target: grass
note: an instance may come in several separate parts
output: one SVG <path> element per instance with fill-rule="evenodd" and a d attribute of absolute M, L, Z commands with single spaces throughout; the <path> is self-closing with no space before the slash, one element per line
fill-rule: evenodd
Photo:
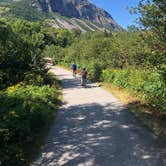
<path fill-rule="evenodd" d="M 166 139 L 166 129 L 165 131 L 166 125 L 166 117 L 162 116 L 163 117 L 158 117 L 152 113 L 151 109 L 145 99 L 141 98 L 139 94 L 127 89 L 121 88 L 116 86 L 109 83 L 100 83 L 100 85 L 104 88 L 109 91 L 121 101 L 134 115 L 142 121 L 144 125 L 148 126 L 156 135 L 162 138 Z"/>

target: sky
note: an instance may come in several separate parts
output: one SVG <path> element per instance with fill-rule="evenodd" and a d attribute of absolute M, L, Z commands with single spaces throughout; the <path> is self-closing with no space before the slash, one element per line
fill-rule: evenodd
<path fill-rule="evenodd" d="M 111 14 L 111 15 L 117 23 L 121 26 L 126 29 L 128 25 L 136 25 L 135 21 L 138 16 L 136 15 L 131 15 L 129 12 L 129 8 L 132 7 L 137 7 L 140 0 L 89 0 L 89 2 L 90 2 L 101 8 L 105 10 L 109 13 Z"/>

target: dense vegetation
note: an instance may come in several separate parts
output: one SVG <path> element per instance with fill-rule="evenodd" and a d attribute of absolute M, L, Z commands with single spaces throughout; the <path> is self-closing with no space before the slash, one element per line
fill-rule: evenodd
<path fill-rule="evenodd" d="M 47 14 L 34 8 L 30 5 L 32 1 L 30 0 L 13 1 L 9 0 L 9 1 L 4 0 L 6 1 L 1 1 L 0 4 L 1 6 L 0 11 L 0 15 L 4 17 L 9 17 L 7 18 L 11 17 L 11 18 L 13 17 L 27 20 L 31 21 L 42 20 L 46 19 L 48 17 Z M 6 10 L 1 10 L 4 8 L 6 8 Z"/>
<path fill-rule="evenodd" d="M 34 146 L 40 145 L 39 143 L 40 137 L 44 129 L 48 126 L 48 122 L 55 116 L 56 112 L 56 106 L 58 102 L 58 94 L 56 89 L 48 86 L 41 86 L 41 87 L 33 85 L 24 85 L 18 84 L 15 86 L 9 87 L 8 89 L 0 94 L 0 108 L 1 108 L 0 112 L 1 114 L 0 119 L 1 123 L 0 128 L 0 149 L 1 147 L 0 156 L 0 160 L 2 163 L 2 165 L 29 165 L 27 160 L 32 149 L 32 145 Z"/>
<path fill-rule="evenodd" d="M 46 25 L 38 22 L 33 23 L 21 20 L 0 19 L 0 24 L 0 93 L 0 158 L 1 164 L 6 166 L 11 165 L 28 165 L 32 149 L 39 144 L 40 137 L 49 124 L 51 119 L 55 117 L 57 108 L 59 104 L 59 93 L 58 86 L 53 77 L 48 74 L 48 69 L 46 69 L 42 53 L 46 45 L 48 45 L 55 42 L 46 30 Z"/>

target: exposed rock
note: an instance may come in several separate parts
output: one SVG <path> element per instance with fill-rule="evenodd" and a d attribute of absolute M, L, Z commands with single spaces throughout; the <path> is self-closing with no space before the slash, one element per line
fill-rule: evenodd
<path fill-rule="evenodd" d="M 82 19 L 86 19 L 91 21 L 96 22 L 104 26 L 108 27 L 112 29 L 121 29 L 119 25 L 117 24 L 109 13 L 101 9 L 90 3 L 86 0 L 47 0 L 41 0 L 40 3 L 43 11 L 48 12 L 48 6 L 50 6 L 52 11 L 61 14 L 62 16 L 79 18 Z"/>

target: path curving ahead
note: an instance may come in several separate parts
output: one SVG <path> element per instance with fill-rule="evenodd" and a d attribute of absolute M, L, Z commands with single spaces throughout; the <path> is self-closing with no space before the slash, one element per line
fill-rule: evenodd
<path fill-rule="evenodd" d="M 133 117 L 131 113 L 122 106 L 119 101 L 108 92 L 99 87 L 95 86 L 95 84 L 90 84 L 85 88 L 81 88 L 79 78 L 75 80 L 70 72 L 64 69 L 57 67 L 52 67 L 51 71 L 57 75 L 62 82 L 63 88 L 63 104 L 55 121 L 50 131 L 43 147 L 41 153 L 32 165 L 35 166 L 166 166 L 166 142 L 157 139 L 148 129 L 141 125 L 141 123 Z"/>

